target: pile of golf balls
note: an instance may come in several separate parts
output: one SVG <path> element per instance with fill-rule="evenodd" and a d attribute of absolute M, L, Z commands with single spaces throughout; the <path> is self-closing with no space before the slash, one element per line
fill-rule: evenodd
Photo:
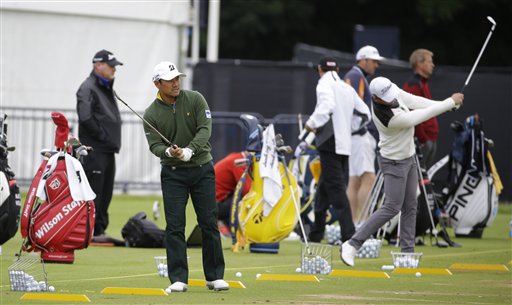
<path fill-rule="evenodd" d="M 159 276 L 162 277 L 168 277 L 168 269 L 167 264 L 161 263 L 160 262 L 157 266 Z"/>
<path fill-rule="evenodd" d="M 54 291 L 49 289 L 54 287 L 51 286 L 49 288 L 46 281 L 38 281 L 30 274 L 20 270 L 10 270 L 9 275 L 11 286 L 11 291 L 27 291 L 31 292 L 44 291 Z"/>
<path fill-rule="evenodd" d="M 364 242 L 364 243 L 361 248 L 357 251 L 356 256 L 356 257 L 361 258 L 378 258 L 380 255 L 380 251 L 382 243 L 382 241 L 377 239 L 369 239 Z"/>
<path fill-rule="evenodd" d="M 303 257 L 302 261 L 302 265 L 301 269 L 302 273 L 311 274 L 329 274 L 332 270 L 332 268 L 329 262 L 324 258 L 318 255 L 317 256 L 305 257 Z"/>
<path fill-rule="evenodd" d="M 420 260 L 418 256 L 410 255 L 398 255 L 400 256 L 396 256 L 394 260 L 394 264 L 395 268 L 417 268 L 419 265 L 419 260 Z"/>
<path fill-rule="evenodd" d="M 340 226 L 336 224 L 329 225 L 329 224 L 325 226 L 324 239 L 327 243 L 331 244 L 335 244 L 337 242 L 341 239 L 341 235 Z"/>

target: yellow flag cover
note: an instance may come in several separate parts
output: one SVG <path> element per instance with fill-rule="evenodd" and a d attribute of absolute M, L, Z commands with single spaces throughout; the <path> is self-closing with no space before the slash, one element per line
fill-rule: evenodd
<path fill-rule="evenodd" d="M 298 205 L 300 199 L 298 186 L 296 180 L 288 169 L 280 161 L 278 166 L 280 171 L 283 188 L 283 195 L 273 208 L 267 217 L 263 216 L 263 208 L 264 204 L 263 197 L 263 181 L 260 175 L 259 166 L 259 162 L 255 160 L 253 155 L 253 160 L 252 164 L 253 168 L 252 174 L 253 178 L 251 189 L 243 198 L 239 203 L 238 211 L 239 229 L 237 236 L 238 241 L 244 243 L 272 243 L 280 241 L 289 235 L 294 228 L 298 220 L 296 208 L 288 180 L 286 176 L 286 170 Z"/>

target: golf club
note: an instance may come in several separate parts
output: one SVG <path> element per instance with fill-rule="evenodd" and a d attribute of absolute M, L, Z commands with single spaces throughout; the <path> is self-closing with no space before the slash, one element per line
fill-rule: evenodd
<path fill-rule="evenodd" d="M 169 146 L 177 147 L 177 145 L 168 140 L 165 136 L 161 133 L 152 125 L 134 110 L 124 101 L 119 97 L 115 91 L 114 90 L 114 95 L 116 98 L 118 100 L 124 104 L 127 107 L 136 115 L 146 124 L 156 132 Z"/>
<path fill-rule="evenodd" d="M 295 192 L 293 189 L 291 180 L 289 176 L 287 168 L 286 169 L 286 165 L 284 169 L 285 174 L 292 198 L 296 211 L 303 239 L 305 244 L 306 250 L 308 255 L 312 254 L 307 237 L 302 220 L 300 213 L 300 204 L 297 200 L 295 196 Z M 283 155 L 280 155 L 279 157 L 283 163 L 284 166 L 285 164 L 285 159 Z"/>
<path fill-rule="evenodd" d="M 468 85 L 470 80 L 479 61 L 487 45 L 488 41 L 489 41 L 494 30 L 496 26 L 496 22 L 495 21 L 491 16 L 487 16 L 487 18 L 492 24 L 491 30 L 490 31 L 484 43 L 476 60 L 464 84 L 461 90 L 461 93 L 463 93 L 466 86 Z"/>

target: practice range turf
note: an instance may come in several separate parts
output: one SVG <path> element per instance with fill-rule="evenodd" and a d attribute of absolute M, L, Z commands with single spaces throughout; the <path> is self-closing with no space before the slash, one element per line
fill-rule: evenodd
<path fill-rule="evenodd" d="M 165 295 L 133 295 L 100 293 L 107 287 L 148 288 L 167 288 L 169 280 L 158 275 L 154 257 L 165 255 L 165 249 L 150 249 L 91 246 L 87 249 L 76 251 L 74 264 L 45 264 L 49 284 L 55 287 L 55 292 L 34 292 L 39 296 L 69 294 L 86 295 L 91 304 L 512 304 L 512 280 L 510 271 L 482 270 L 460 270 L 449 267 L 455 264 L 491 264 L 512 269 L 511 241 L 509 234 L 512 206 L 508 204 L 501 204 L 497 218 L 491 227 L 485 229 L 482 239 L 457 238 L 453 240 L 461 244 L 462 248 L 440 248 L 431 246 L 427 237 L 427 245 L 417 247 L 416 251 L 424 253 L 419 267 L 449 269 L 453 275 L 428 274 L 424 272 L 419 278 L 413 274 L 399 274 L 387 270 L 388 278 L 374 278 L 351 276 L 317 275 L 319 282 L 297 281 L 274 281 L 256 280 L 256 275 L 300 275 L 294 271 L 300 266 L 301 246 L 300 241 L 282 241 L 278 254 L 254 254 L 246 250 L 240 253 L 231 253 L 229 239 L 223 239 L 224 252 L 226 263 L 225 280 L 241 281 L 246 288 L 233 288 L 226 292 L 212 292 L 203 287 L 189 287 L 188 292 Z M 8 270 L 20 248 L 21 238 L 20 233 L 2 246 L 3 252 L 0 258 L 0 304 L 81 304 L 76 301 L 20 300 L 26 292 L 10 291 Z M 150 219 L 153 215 L 151 211 L 154 200 L 161 200 L 160 196 L 138 196 L 116 195 L 111 203 L 109 234 L 121 239 L 121 228 L 131 216 L 140 211 L 145 211 Z M 356 266 L 352 268 L 346 267 L 340 260 L 337 246 L 332 248 L 332 268 L 338 270 L 373 271 L 382 273 L 381 265 L 392 265 L 391 252 L 399 249 L 384 242 L 379 259 L 356 259 Z M 204 280 L 200 248 L 188 249 L 190 274 L 190 279 Z M 194 213 L 189 203 L 187 236 L 195 224 Z M 159 219 L 156 223 L 164 229 L 164 219 Z M 30 254 L 22 253 L 22 258 L 35 257 Z M 242 277 L 234 276 L 241 271 Z"/>

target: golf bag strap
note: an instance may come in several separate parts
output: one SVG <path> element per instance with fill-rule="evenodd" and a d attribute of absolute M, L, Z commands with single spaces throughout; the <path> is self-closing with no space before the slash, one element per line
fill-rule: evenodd
<path fill-rule="evenodd" d="M 237 183 L 233 196 L 233 200 L 231 205 L 230 222 L 230 226 L 232 242 L 233 245 L 236 244 L 236 233 L 238 229 L 239 225 L 238 220 L 239 203 L 242 198 L 242 191 L 246 181 L 246 179 L 249 174 L 249 170 L 252 165 L 252 155 L 249 155 L 246 169 Z"/>
<path fill-rule="evenodd" d="M 494 162 L 493 159 L 493 158 L 489 150 L 487 150 L 487 157 L 489 161 L 491 173 L 492 173 L 493 180 L 495 187 L 497 196 L 498 195 L 499 195 L 503 189 L 503 184 L 500 177 Z"/>
<path fill-rule="evenodd" d="M 90 231 L 91 226 L 90 221 L 91 218 L 89 217 L 91 213 L 91 202 L 87 201 L 89 202 L 86 202 L 87 206 L 87 213 L 86 232 L 86 237 L 84 240 L 84 249 L 88 248 L 89 242 L 91 237 L 90 235 L 91 229 Z"/>
<path fill-rule="evenodd" d="M 49 159 L 44 159 L 39 168 L 32 182 L 28 191 L 24 206 L 22 212 L 20 223 L 20 229 L 22 237 L 25 238 L 28 236 L 29 228 L 31 222 L 32 212 L 34 208 L 34 204 L 37 200 L 36 195 L 37 189 L 42 176 L 44 170 Z"/>

